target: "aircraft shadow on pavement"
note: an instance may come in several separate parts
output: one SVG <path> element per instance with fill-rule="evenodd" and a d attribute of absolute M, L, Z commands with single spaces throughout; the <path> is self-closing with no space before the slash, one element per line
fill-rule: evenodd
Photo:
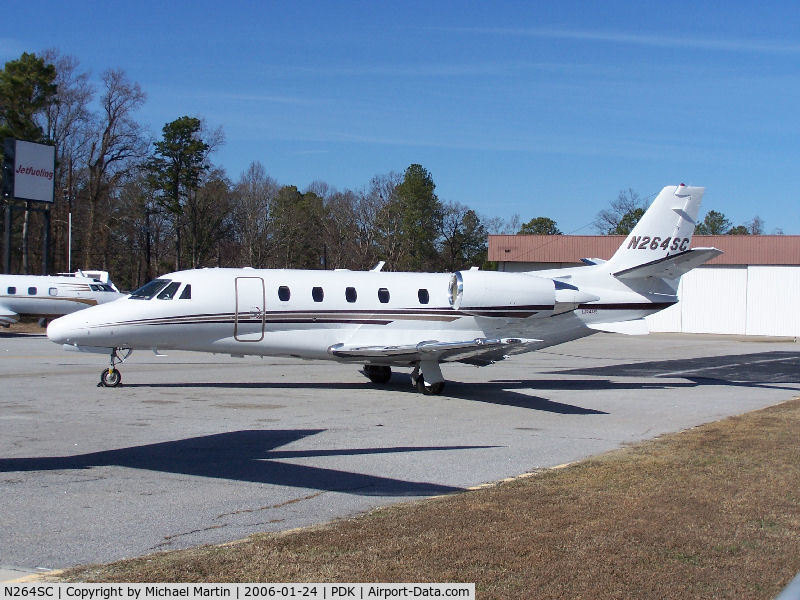
<path fill-rule="evenodd" d="M 46 338 L 46 333 L 32 333 L 16 332 L 12 332 L 4 331 L 0 330 L 0 338 L 29 338 L 27 339 L 36 338 Z"/>
<path fill-rule="evenodd" d="M 511 389 L 528 390 L 537 387 L 538 382 L 527 382 L 523 381 L 463 383 L 448 381 L 444 391 L 440 398 L 449 398 L 483 402 L 503 406 L 509 406 L 562 414 L 576 414 L 580 415 L 599 414 L 609 414 L 605 412 L 553 401 Z M 287 389 L 356 390 L 375 390 L 401 392 L 415 395 L 419 393 L 411 385 L 407 376 L 396 374 L 386 386 L 376 386 L 366 381 L 362 383 L 339 382 L 317 383 L 283 382 L 212 382 L 194 383 L 184 382 L 180 383 L 124 384 L 124 387 L 137 388 L 189 388 L 193 387 L 235 389 L 271 389 L 276 390 Z"/>
<path fill-rule="evenodd" d="M 276 459 L 421 452 L 493 448 L 497 446 L 435 446 L 343 449 L 329 450 L 275 451 L 279 447 L 325 431 L 321 429 L 304 430 L 245 430 L 70 456 L 11 458 L 0 458 L 0 472 L 23 472 L 80 469 L 108 466 L 113 466 L 256 483 L 261 483 L 371 496 L 428 496 L 463 491 L 461 488 L 426 482 L 417 482 L 331 469 L 280 462 Z"/>
<path fill-rule="evenodd" d="M 614 377 L 681 378 L 689 380 L 695 385 L 721 385 L 796 390 L 800 380 L 800 352 L 773 351 L 758 353 L 714 356 L 656 361 L 646 361 L 596 367 L 551 371 L 550 374 L 569 375 L 579 375 L 597 377 Z M 567 380 L 561 380 L 567 385 L 574 382 Z"/>

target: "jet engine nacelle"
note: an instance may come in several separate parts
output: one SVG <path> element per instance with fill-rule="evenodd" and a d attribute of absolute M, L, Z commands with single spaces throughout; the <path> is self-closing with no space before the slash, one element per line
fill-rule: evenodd
<path fill-rule="evenodd" d="M 552 279 L 544 278 L 530 275 L 474 270 L 455 272 L 450 279 L 449 297 L 450 305 L 457 310 L 484 309 L 488 308 L 517 310 L 526 309 L 541 311 L 553 310 L 555 302 L 555 285 Z"/>

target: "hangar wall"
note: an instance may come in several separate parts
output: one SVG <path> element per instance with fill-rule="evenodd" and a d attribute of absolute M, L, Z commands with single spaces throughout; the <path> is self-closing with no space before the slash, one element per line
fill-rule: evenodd
<path fill-rule="evenodd" d="M 647 318 L 651 331 L 800 337 L 800 311 L 798 307 L 800 295 L 800 268 L 795 266 L 708 266 L 695 269 L 683 277 L 679 289 L 680 304 Z"/>
<path fill-rule="evenodd" d="M 722 235 L 710 236 L 694 235 L 693 247 L 715 247 L 725 252 L 682 278 L 679 294 L 682 301 L 676 306 L 647 318 L 652 331 L 800 337 L 800 235 Z M 499 271 L 516 272 L 578 266 L 582 257 L 609 258 L 625 240 L 624 236 L 597 236 L 490 235 L 488 259 L 497 262 Z"/>

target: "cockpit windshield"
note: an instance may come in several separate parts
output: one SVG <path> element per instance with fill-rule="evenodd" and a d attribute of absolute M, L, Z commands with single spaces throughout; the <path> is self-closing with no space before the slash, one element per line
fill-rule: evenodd
<path fill-rule="evenodd" d="M 98 283 L 96 284 L 90 284 L 90 289 L 93 291 L 112 292 L 116 291 L 108 284 Z"/>
<path fill-rule="evenodd" d="M 157 279 L 151 281 L 133 292 L 132 293 L 129 298 L 134 299 L 150 300 L 158 294 L 162 290 L 171 283 L 171 280 L 163 279 Z"/>
<path fill-rule="evenodd" d="M 173 281 L 157 295 L 158 298 L 164 300 L 172 300 L 181 284 L 182 283 Z"/>

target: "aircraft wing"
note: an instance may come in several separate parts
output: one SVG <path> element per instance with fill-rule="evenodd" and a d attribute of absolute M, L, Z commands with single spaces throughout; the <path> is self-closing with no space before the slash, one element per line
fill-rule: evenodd
<path fill-rule="evenodd" d="M 684 252 L 663 258 L 614 273 L 618 279 L 626 279 L 647 278 L 651 277 L 667 279 L 675 279 L 724 252 L 715 248 L 694 248 Z"/>
<path fill-rule="evenodd" d="M 13 311 L 12 311 L 1 305 L 0 306 L 0 324 L 11 324 L 17 322 L 19 318 L 19 315 Z"/>
<path fill-rule="evenodd" d="M 467 341 L 445 342 L 432 340 L 406 345 L 388 345 L 384 346 L 372 345 L 356 345 L 336 344 L 328 348 L 328 353 L 338 358 L 357 360 L 366 360 L 385 359 L 390 362 L 405 362 L 412 363 L 424 360 L 435 360 L 439 362 L 464 362 L 477 365 L 487 365 L 502 359 L 507 355 L 521 352 L 525 346 L 542 341 L 533 339 L 511 338 L 493 339 L 478 338 Z"/>

